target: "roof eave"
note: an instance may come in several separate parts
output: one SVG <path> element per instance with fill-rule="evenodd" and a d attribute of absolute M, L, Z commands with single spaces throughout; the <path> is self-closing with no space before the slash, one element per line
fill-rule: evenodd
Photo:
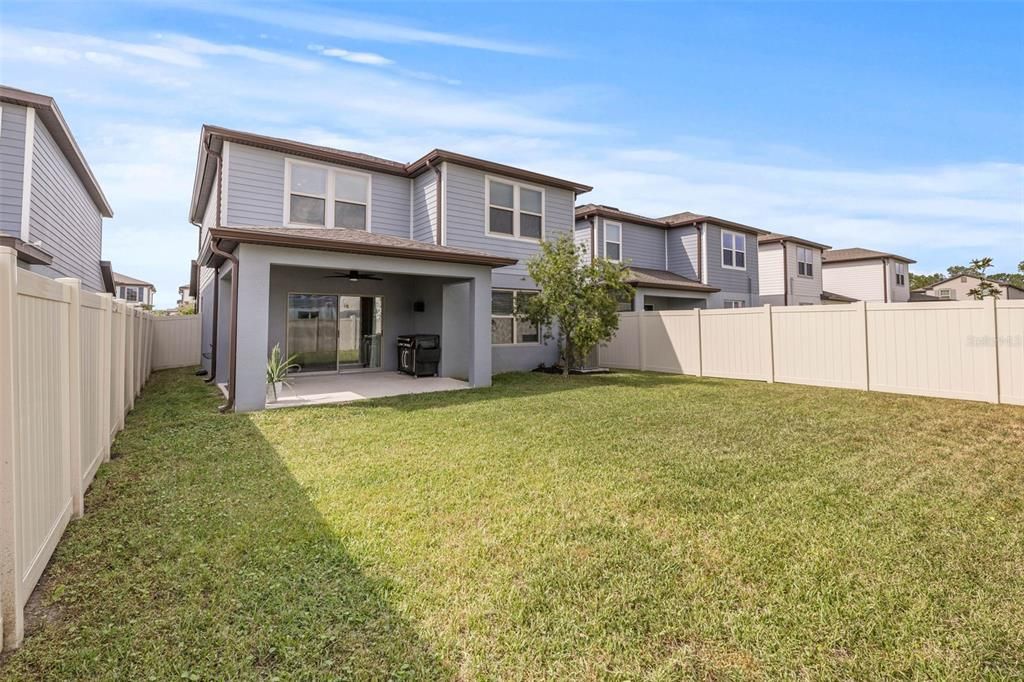
<path fill-rule="evenodd" d="M 378 244 L 365 244 L 357 242 L 345 242 L 301 236 L 291 236 L 274 233 L 255 233 L 250 231 L 230 228 L 209 228 L 210 235 L 214 239 L 232 244 L 246 243 L 293 248 L 311 248 L 342 253 L 380 256 L 484 266 L 495 268 L 517 264 L 517 259 L 491 255 L 433 251 Z M 207 252 L 212 253 L 208 246 L 204 253 L 204 261 L 214 260 Z M 235 246 L 231 246 L 225 250 L 231 251 Z"/>

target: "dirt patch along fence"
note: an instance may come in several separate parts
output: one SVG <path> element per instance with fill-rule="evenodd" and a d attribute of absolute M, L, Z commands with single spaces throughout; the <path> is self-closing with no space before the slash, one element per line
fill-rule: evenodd
<path fill-rule="evenodd" d="M 795 306 L 765 306 L 756 308 L 620 313 L 620 327 L 613 340 L 599 349 L 599 363 L 612 368 L 635 369 L 704 376 L 835 387 L 1024 405 L 1024 301 L 985 300 L 931 303 L 855 303 L 844 305 Z"/>
<path fill-rule="evenodd" d="M 110 458 L 110 446 L 154 368 L 154 350 L 169 345 L 177 349 L 187 343 L 177 338 L 164 342 L 162 336 L 189 338 L 188 331 L 156 323 L 156 317 L 136 306 L 103 294 L 82 291 L 78 279 L 65 278 L 54 280 L 18 267 L 14 250 L 0 246 L 0 625 L 5 649 L 18 646 L 23 638 L 23 608 L 70 520 L 84 513 L 84 494 L 100 465 Z M 195 337 L 195 353 L 168 354 L 188 365 L 198 364 L 199 340 Z"/>

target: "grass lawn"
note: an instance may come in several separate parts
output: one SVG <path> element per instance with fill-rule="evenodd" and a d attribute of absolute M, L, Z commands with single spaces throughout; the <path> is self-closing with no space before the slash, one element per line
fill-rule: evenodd
<path fill-rule="evenodd" d="M 83 679 L 572 678 L 653 679 L 782 677 L 867 679 L 894 676 L 957 678 L 1024 676 L 1024 408 L 793 386 L 645 374 L 573 377 L 507 374 L 486 389 L 238 415 L 217 414 L 218 395 L 186 371 L 157 373 L 114 447 L 119 456 L 101 470 L 86 499 L 87 516 L 71 525 L 40 592 L 44 623 L 0 669 L 5 678 Z"/>

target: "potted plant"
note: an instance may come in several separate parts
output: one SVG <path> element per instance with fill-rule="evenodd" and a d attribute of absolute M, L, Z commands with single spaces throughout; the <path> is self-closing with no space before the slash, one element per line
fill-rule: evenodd
<path fill-rule="evenodd" d="M 269 398 L 270 402 L 276 402 L 280 392 L 286 384 L 286 378 L 289 371 L 293 369 L 299 369 L 299 365 L 295 363 L 296 355 L 292 355 L 286 358 L 282 358 L 282 353 L 278 343 L 273 348 L 267 363 L 267 379 Z"/>

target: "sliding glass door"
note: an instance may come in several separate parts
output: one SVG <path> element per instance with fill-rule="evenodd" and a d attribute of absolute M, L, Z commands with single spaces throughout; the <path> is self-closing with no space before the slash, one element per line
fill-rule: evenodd
<path fill-rule="evenodd" d="M 382 296 L 342 296 L 327 294 L 288 294 L 287 327 L 287 354 L 296 356 L 295 361 L 302 373 L 316 372 L 375 369 L 381 367 L 383 305 Z"/>

